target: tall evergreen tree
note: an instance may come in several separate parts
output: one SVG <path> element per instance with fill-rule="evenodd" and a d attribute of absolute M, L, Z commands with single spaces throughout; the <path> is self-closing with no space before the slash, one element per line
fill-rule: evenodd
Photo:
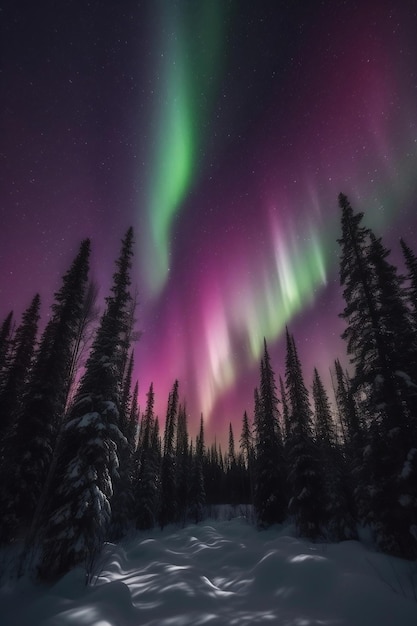
<path fill-rule="evenodd" d="M 1 494 L 0 499 L 6 512 L 0 532 L 0 536 L 6 540 L 21 529 L 26 530 L 37 517 L 34 512 L 39 510 L 39 503 L 43 501 L 41 497 L 51 466 L 53 450 L 65 408 L 72 349 L 82 308 L 89 266 L 90 240 L 82 241 L 78 254 L 67 273 L 63 277 L 61 289 L 55 294 L 55 301 L 52 307 L 52 315 L 44 331 L 22 408 L 10 446 L 6 464 L 9 475 Z"/>
<path fill-rule="evenodd" d="M 288 405 L 287 396 L 283 380 L 279 375 L 279 381 L 281 398 L 282 410 L 282 416 L 284 432 L 283 431 L 284 439 L 285 443 L 287 438 L 290 431 L 289 410 Z"/>
<path fill-rule="evenodd" d="M 417 521 L 417 499 L 414 493 L 403 493 L 400 487 L 399 480 L 411 449 L 417 447 L 411 414 L 414 413 L 415 399 L 412 365 L 414 361 L 412 332 L 407 310 L 404 303 L 402 285 L 396 269 L 387 259 L 389 253 L 371 231 L 361 226 L 362 212 L 355 215 L 345 195 L 339 194 L 339 204 L 342 210 L 341 265 L 340 277 L 346 304 L 342 317 L 347 321 L 347 327 L 342 336 L 348 341 L 348 351 L 355 366 L 355 373 L 353 379 L 354 389 L 359 390 L 365 395 L 368 426 L 368 443 L 363 460 L 368 478 L 368 507 L 364 514 L 364 521 L 371 525 L 378 545 L 385 551 L 401 556 L 414 556 L 417 546 L 412 531 Z M 412 503 L 402 507 L 400 502 Z"/>
<path fill-rule="evenodd" d="M 204 456 L 203 463 L 203 482 L 205 494 L 205 502 L 209 505 L 223 504 L 228 502 L 228 495 L 226 492 L 226 484 L 224 468 L 222 461 L 221 452 L 218 447 L 216 439 Z M 190 468 L 195 467 L 195 462 L 194 455 L 191 455 L 191 461 Z M 194 491 L 198 480 L 193 485 Z"/>
<path fill-rule="evenodd" d="M 23 399 L 33 363 L 39 318 L 40 296 L 36 294 L 27 310 L 23 314 L 22 321 L 15 334 L 10 359 L 10 364 L 0 394 L 0 442 L 9 434 L 11 429 L 16 423 L 23 406 Z"/>
<path fill-rule="evenodd" d="M 134 488 L 136 508 L 136 527 L 143 530 L 153 528 L 156 523 L 157 515 L 159 484 L 160 459 L 159 442 L 158 444 L 159 433 L 159 427 L 154 415 L 154 392 L 152 383 L 147 394 L 147 401 L 141 424 L 141 436 L 139 440 L 136 453 L 135 488 Z"/>
<path fill-rule="evenodd" d="M 242 431 L 240 439 L 240 448 L 243 456 L 243 460 L 248 472 L 249 484 L 249 491 L 246 495 L 246 499 L 253 504 L 254 494 L 254 478 L 253 474 L 254 470 L 254 454 L 253 437 L 250 426 L 247 412 L 245 411 L 243 416 Z"/>
<path fill-rule="evenodd" d="M 99 289 L 97 285 L 94 281 L 90 280 L 86 286 L 82 309 L 78 321 L 75 333 L 75 337 L 71 353 L 68 380 L 68 388 L 66 392 L 67 404 L 68 409 L 74 396 L 79 377 L 79 374 L 85 364 L 89 352 L 92 344 L 94 333 L 94 327 L 99 319 L 99 308 L 97 305 L 97 301 Z"/>
<path fill-rule="evenodd" d="M 227 459 L 226 465 L 227 469 L 226 481 L 227 483 L 228 503 L 234 505 L 238 504 L 240 495 L 241 488 L 240 473 L 238 467 L 235 448 L 232 424 L 229 422 L 229 437 Z"/>
<path fill-rule="evenodd" d="M 287 446 L 288 474 L 291 497 L 289 505 L 289 512 L 293 515 L 297 529 L 300 535 L 315 539 L 322 534 L 325 517 L 326 505 L 323 492 L 323 480 L 318 449 L 312 438 L 312 417 L 308 393 L 304 383 L 301 366 L 293 337 L 290 336 L 287 329 L 286 383 L 289 406 L 289 432 L 287 438 Z"/>
<path fill-rule="evenodd" d="M 133 519 L 134 501 L 133 471 L 135 447 L 132 441 L 132 429 L 130 410 L 132 399 L 131 387 L 134 361 L 134 354 L 132 350 L 129 358 L 123 378 L 121 389 L 119 416 L 119 428 L 128 443 L 118 449 L 119 470 L 118 471 L 119 475 L 118 479 L 114 481 L 113 489 L 112 508 L 112 519 L 110 537 L 111 541 L 116 541 L 126 534 L 130 523 Z"/>
<path fill-rule="evenodd" d="M 279 422 L 278 399 L 276 393 L 275 375 L 272 368 L 266 342 L 264 340 L 264 353 L 261 362 L 261 372 L 260 389 L 258 397 L 255 396 L 255 419 L 254 426 L 256 434 L 256 466 L 254 492 L 254 502 L 258 523 L 263 526 L 282 522 L 286 515 L 286 504 L 287 500 L 286 487 L 286 470 L 284 462 L 282 437 Z"/>
<path fill-rule="evenodd" d="M 325 509 L 323 519 L 327 528 L 327 537 L 333 541 L 338 541 L 355 538 L 356 534 L 355 524 L 352 512 L 352 500 L 349 490 L 349 484 L 347 480 L 345 464 L 340 446 L 338 445 L 335 427 L 327 394 L 318 372 L 315 367 L 313 381 L 313 394 L 316 434 L 316 442 L 319 449 L 325 495 L 324 500 Z"/>
<path fill-rule="evenodd" d="M 228 467 L 231 468 L 236 462 L 236 455 L 235 450 L 234 439 L 233 430 L 231 422 L 229 422 L 229 435 L 228 456 Z"/>
<path fill-rule="evenodd" d="M 417 391 L 414 368 L 415 358 L 414 332 L 412 327 L 410 315 L 404 297 L 403 280 L 398 274 L 397 268 L 388 261 L 389 251 L 382 245 L 382 240 L 371 234 L 370 260 L 377 282 L 377 299 L 379 323 L 379 332 L 383 338 L 384 354 L 382 360 L 389 380 L 377 385 L 377 389 L 381 386 L 381 399 L 385 404 L 384 411 L 389 419 L 395 414 L 397 420 L 400 413 L 402 419 L 407 419 L 404 413 L 404 406 L 408 406 L 408 411 L 414 408 Z M 393 406 L 393 410 L 387 405 L 390 401 Z M 381 374 L 384 375 L 384 371 L 381 367 Z M 392 427 L 398 426 L 397 421 Z"/>
<path fill-rule="evenodd" d="M 176 444 L 176 462 L 175 460 L 176 474 L 177 502 L 178 508 L 178 519 L 184 524 L 186 520 L 188 511 L 190 483 L 189 478 L 190 473 L 189 454 L 189 450 L 186 409 L 185 405 L 180 405 L 178 413 Z"/>
<path fill-rule="evenodd" d="M 162 530 L 168 524 L 174 522 L 177 517 L 176 478 L 175 457 L 175 436 L 178 414 L 178 381 L 176 380 L 169 396 L 164 436 L 164 444 L 161 471 L 161 498 L 159 516 L 159 523 Z"/>
<path fill-rule="evenodd" d="M 336 444 L 336 432 L 330 406 L 330 403 L 322 381 L 316 368 L 314 368 L 313 385 L 313 394 L 316 440 L 322 443 L 329 447 L 334 447 Z"/>
<path fill-rule="evenodd" d="M 128 360 L 126 370 L 123 377 L 120 404 L 120 414 L 119 423 L 120 429 L 127 438 L 128 424 L 130 413 L 130 409 L 132 398 L 132 379 L 134 363 L 134 352 L 132 350 Z"/>
<path fill-rule="evenodd" d="M 3 382 L 3 376 L 8 364 L 8 356 L 11 344 L 12 335 L 13 327 L 13 311 L 10 311 L 4 320 L 0 328 L 0 389 Z"/>
<path fill-rule="evenodd" d="M 131 401 L 129 410 L 129 414 L 126 431 L 125 435 L 132 450 L 135 451 L 137 446 L 138 435 L 140 414 L 139 409 L 138 401 L 139 387 L 138 381 L 136 381 L 134 387 Z"/>
<path fill-rule="evenodd" d="M 240 440 L 240 447 L 244 455 L 244 457 L 247 467 L 249 464 L 249 460 L 253 453 L 253 436 L 252 434 L 248 416 L 246 411 L 244 411 L 242 423 L 242 430 Z"/>
<path fill-rule="evenodd" d="M 344 371 L 338 359 L 336 359 L 334 365 L 335 365 L 336 383 L 335 397 L 343 434 L 343 439 L 346 453 L 349 458 L 353 458 L 363 446 L 363 424 L 358 410 L 355 401 L 350 379 Z"/>
<path fill-rule="evenodd" d="M 407 270 L 407 278 L 409 282 L 409 286 L 406 292 L 408 301 L 411 308 L 414 320 L 414 328 L 417 329 L 417 257 L 403 239 L 400 240 L 402 250 L 404 257 Z"/>
<path fill-rule="evenodd" d="M 190 496 L 190 511 L 191 517 L 196 524 L 203 520 L 204 513 L 204 508 L 206 500 L 206 496 L 204 480 L 203 467 L 205 453 L 204 432 L 203 416 L 201 414 L 200 423 L 200 429 L 196 441 L 196 448 L 194 456 L 191 449 L 192 468 Z"/>
<path fill-rule="evenodd" d="M 374 500 L 377 518 L 373 525 L 377 540 L 382 549 L 400 556 L 413 557 L 417 556 L 417 539 L 414 535 L 417 522 L 417 462 L 411 470 L 409 459 L 414 457 L 417 446 L 417 412 L 416 355 L 413 329 L 404 298 L 403 286 L 396 269 L 388 260 L 389 251 L 384 248 L 381 240 L 371 236 L 370 260 L 373 266 L 378 285 L 377 298 L 379 319 L 379 330 L 382 336 L 385 353 L 382 363 L 386 367 L 381 369 L 381 375 L 374 391 L 376 405 L 379 413 L 378 420 L 378 433 L 372 423 L 372 434 L 377 443 L 374 448 L 373 468 L 375 472 L 375 481 L 381 493 Z M 406 481 L 402 480 L 405 467 L 407 476 Z"/>
<path fill-rule="evenodd" d="M 127 442 L 119 428 L 119 412 L 123 370 L 120 356 L 126 348 L 125 343 L 128 309 L 131 297 L 129 290 L 131 261 L 133 246 L 133 231 L 130 227 L 122 241 L 121 253 L 117 261 L 111 292 L 94 341 L 93 346 L 70 413 L 66 422 L 59 450 L 57 472 L 50 499 L 50 513 L 46 522 L 43 544 L 43 553 L 40 571 L 41 578 L 53 578 L 62 574 L 78 563 L 90 564 L 96 557 L 108 532 L 111 515 L 111 501 L 114 481 L 118 478 L 118 455 Z"/>

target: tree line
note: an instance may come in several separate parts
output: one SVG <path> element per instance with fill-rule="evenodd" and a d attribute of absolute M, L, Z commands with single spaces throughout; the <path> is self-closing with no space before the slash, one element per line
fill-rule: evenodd
<path fill-rule="evenodd" d="M 173 523 L 201 522 L 207 505 L 222 503 L 252 503 L 260 528 L 292 519 L 300 536 L 335 541 L 357 537 L 357 523 L 369 526 L 379 550 L 414 560 L 417 550 L 417 257 L 402 239 L 401 246 L 408 275 L 400 275 L 381 239 L 363 224 L 363 213 L 355 213 L 345 195 L 338 195 L 341 213 L 340 278 L 345 305 L 341 315 L 347 324 L 343 335 L 352 367 L 349 374 L 337 359 L 333 365 L 335 412 L 316 368 L 311 395 L 307 389 L 294 337 L 286 330 L 285 375 L 277 380 L 265 340 L 252 416 L 244 412 L 238 445 L 230 423 L 228 449 L 223 452 L 220 445 L 205 443 L 203 415 L 195 441 L 189 438 L 186 405 L 180 402 L 178 380 L 169 393 L 163 434 L 154 411 L 154 390 L 151 384 L 144 410 L 139 416 L 137 382 L 133 382 L 136 298 L 131 294 L 130 275 L 133 251 L 133 231 L 130 227 L 123 239 L 111 287 L 100 320 L 95 306 L 97 290 L 89 279 L 90 240 L 84 240 L 54 299 L 47 325 L 38 341 L 40 298 L 36 294 L 16 329 L 10 312 L 0 328 L 0 544 L 18 542 L 23 546 L 21 567 L 26 566 L 36 546 L 36 574 L 40 580 L 54 580 L 78 564 L 92 564 L 105 540 L 118 541 L 133 527 L 144 530 Z"/>

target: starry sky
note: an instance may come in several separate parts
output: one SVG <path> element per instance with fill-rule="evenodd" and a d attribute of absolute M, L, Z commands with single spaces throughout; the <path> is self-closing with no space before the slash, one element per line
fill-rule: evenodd
<path fill-rule="evenodd" d="M 192 435 L 203 411 L 208 439 L 224 440 L 231 420 L 238 438 L 243 410 L 252 413 L 264 336 L 268 343 L 276 375 L 284 374 L 285 353 L 283 336 L 286 324 L 295 336 L 309 387 L 315 365 L 329 385 L 329 367 L 337 356 L 346 360 L 339 314 L 343 308 L 338 280 L 339 191 L 346 193 L 356 209 L 365 211 L 367 224 L 393 248 L 393 261 L 400 263 L 397 240 L 401 234 L 416 251 L 417 214 L 417 5 L 415 1 L 333 0 L 186 0 L 29 2 L 14 0 L 1 5 L 0 206 L 0 316 L 13 309 L 18 319 L 37 290 L 42 294 L 44 322 L 53 296 L 83 237 L 92 237 L 92 277 L 99 283 L 101 300 L 107 295 L 122 235 L 131 224 L 136 232 L 133 284 L 138 291 L 137 327 L 143 334 L 136 346 L 135 374 L 139 381 L 142 408 L 150 382 L 154 381 L 157 413 L 164 418 L 168 391 L 178 377 L 182 400 L 186 399 Z"/>

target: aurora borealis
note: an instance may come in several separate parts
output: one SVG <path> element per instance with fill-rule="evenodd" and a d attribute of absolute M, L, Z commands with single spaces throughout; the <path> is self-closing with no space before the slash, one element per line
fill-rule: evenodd
<path fill-rule="evenodd" d="M 215 433 L 223 439 L 232 420 L 238 434 L 243 410 L 252 411 L 253 390 L 258 381 L 258 361 L 266 336 L 277 376 L 285 370 L 283 332 L 287 323 L 298 343 L 308 386 L 316 365 L 325 379 L 334 358 L 345 357 L 338 314 L 342 308 L 338 277 L 338 193 L 342 190 L 399 257 L 397 241 L 401 234 L 415 251 L 417 180 L 417 8 L 415 2 L 392 3 L 385 1 L 262 2 L 207 0 L 144 1 L 139 3 L 67 2 L 58 8 L 52 1 L 35 8 L 29 2 L 13 3 L 3 11 L 2 91 L 1 246 L 0 313 L 4 317 L 12 307 L 19 316 L 37 289 L 44 298 L 44 313 L 82 237 L 92 236 L 94 275 L 105 297 L 123 232 L 131 224 L 135 227 L 137 247 L 133 277 L 139 295 L 138 328 L 144 333 L 136 346 L 136 367 L 142 407 L 151 380 L 155 385 L 158 413 L 163 419 L 169 389 L 178 377 L 182 398 L 186 398 L 192 434 L 203 411 L 209 440 Z"/>
<path fill-rule="evenodd" d="M 156 114 L 152 116 L 154 132 L 150 147 L 153 152 L 152 165 L 147 182 L 148 190 L 146 197 L 148 222 L 146 226 L 147 235 L 143 243 L 143 264 L 148 286 L 152 292 L 158 294 L 168 278 L 172 222 L 184 199 L 196 174 L 198 140 L 203 128 L 202 120 L 207 111 L 215 81 L 216 61 L 222 45 L 221 36 L 223 24 L 221 16 L 225 4 L 219 0 L 203 0 L 198 3 L 169 3 L 158 0 L 154 5 L 156 20 L 154 37 L 160 56 L 155 71 Z"/>

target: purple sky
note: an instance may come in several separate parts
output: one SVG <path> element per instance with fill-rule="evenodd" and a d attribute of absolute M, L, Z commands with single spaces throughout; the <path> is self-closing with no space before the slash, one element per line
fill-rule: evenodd
<path fill-rule="evenodd" d="M 366 212 L 366 223 L 393 248 L 394 260 L 399 262 L 398 239 L 401 234 L 415 251 L 417 138 L 417 4 L 409 2 L 323 0 L 316 2 L 150 0 L 146 2 L 43 2 L 8 2 L 2 11 L 0 215 L 0 313 L 3 317 L 13 308 L 18 319 L 37 290 L 42 294 L 44 323 L 52 297 L 84 236 L 92 237 L 92 275 L 100 283 L 102 300 L 107 294 L 121 238 L 130 224 L 135 228 L 137 246 L 133 276 L 139 292 L 138 329 L 144 332 L 136 347 L 136 367 L 142 407 L 150 381 L 154 382 L 158 412 L 163 419 L 169 389 L 178 377 L 182 399 L 187 401 L 191 433 L 195 434 L 201 410 L 204 414 L 207 435 L 224 440 L 231 420 L 238 436 L 243 410 L 252 413 L 263 339 L 267 339 L 275 372 L 283 376 L 285 359 L 283 333 L 286 323 L 295 335 L 309 386 L 315 365 L 326 379 L 334 358 L 346 359 L 340 336 L 344 323 L 336 316 L 343 309 L 338 282 L 339 191 L 346 192 L 355 208 Z"/>

